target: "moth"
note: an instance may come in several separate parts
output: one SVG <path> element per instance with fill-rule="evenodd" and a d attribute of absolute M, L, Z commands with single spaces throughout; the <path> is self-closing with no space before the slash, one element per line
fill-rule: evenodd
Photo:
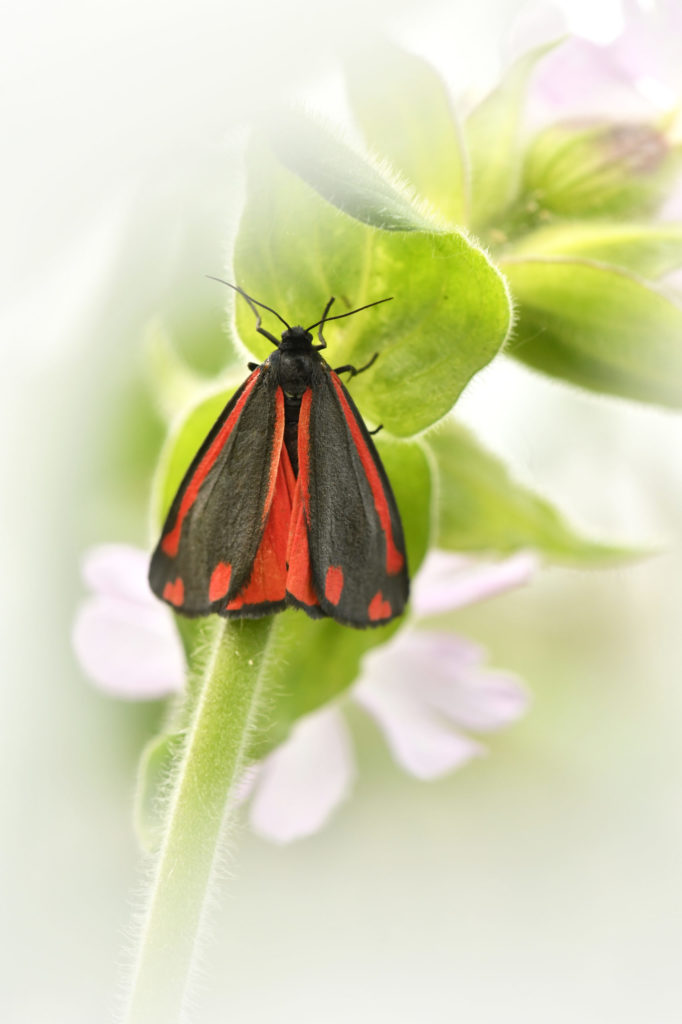
<path fill-rule="evenodd" d="M 281 315 L 228 282 L 223 282 L 243 296 L 256 316 L 256 330 L 276 347 L 262 364 L 249 363 L 250 374 L 228 402 L 193 459 L 173 500 L 151 562 L 149 578 L 153 593 L 186 616 L 216 614 L 229 617 L 258 617 L 295 606 L 314 618 L 328 616 L 342 624 L 359 628 L 383 625 L 403 612 L 409 593 L 408 566 L 402 525 L 396 501 L 374 442 L 340 375 L 369 371 L 377 356 L 359 369 L 347 364 L 333 370 L 320 353 L 327 347 L 322 328 L 328 323 L 390 300 L 385 299 L 330 317 L 334 297 L 328 301 L 321 319 L 308 327 L 290 326 Z M 279 339 L 264 328 L 257 306 L 275 315 L 286 328 Z"/>

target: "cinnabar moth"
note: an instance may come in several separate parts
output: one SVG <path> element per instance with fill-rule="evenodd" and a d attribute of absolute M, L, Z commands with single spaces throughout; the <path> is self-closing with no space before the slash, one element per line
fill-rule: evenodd
<path fill-rule="evenodd" d="M 226 406 L 194 458 L 173 501 L 150 565 L 149 584 L 156 595 L 188 617 L 216 613 L 229 617 L 258 617 L 296 605 L 314 618 L 328 616 L 348 626 L 362 627 L 383 625 L 402 613 L 407 600 L 409 585 L 403 531 L 395 499 L 374 443 L 339 374 L 346 372 L 353 376 L 369 368 L 376 355 L 364 367 L 341 366 L 334 371 L 318 352 L 327 346 L 322 333 L 324 324 L 360 310 L 330 317 L 331 298 L 321 320 L 307 328 L 289 325 L 278 313 L 226 282 L 244 297 L 257 318 L 256 330 L 277 347 L 262 364 L 249 364 L 251 373 Z M 279 340 L 263 328 L 257 305 L 274 314 L 286 327 Z M 312 330 L 318 326 L 319 344 L 313 344 Z"/>

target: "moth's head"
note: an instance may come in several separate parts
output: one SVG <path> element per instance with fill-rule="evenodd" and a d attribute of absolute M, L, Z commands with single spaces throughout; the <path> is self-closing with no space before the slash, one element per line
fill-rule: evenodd
<path fill-rule="evenodd" d="M 300 326 L 293 326 L 284 331 L 281 336 L 280 348 L 284 348 L 288 350 L 305 350 L 309 349 L 313 341 L 313 337 L 310 331 Z"/>

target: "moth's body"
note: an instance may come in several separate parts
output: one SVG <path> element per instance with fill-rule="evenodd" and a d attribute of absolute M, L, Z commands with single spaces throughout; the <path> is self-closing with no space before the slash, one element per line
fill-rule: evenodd
<path fill-rule="evenodd" d="M 329 367 L 314 346 L 312 336 L 304 327 L 296 326 L 283 333 L 279 346 L 268 358 L 262 366 L 263 373 L 272 373 L 276 378 L 283 392 L 285 417 L 284 440 L 294 473 L 298 475 L 298 425 L 302 397 L 306 390 L 312 387 L 315 376 L 320 373 L 329 372 Z"/>
<path fill-rule="evenodd" d="M 259 326 L 277 348 L 262 364 L 250 364 L 251 374 L 227 405 L 190 466 L 172 504 L 150 567 L 150 583 L 155 593 L 185 615 L 221 614 L 230 617 L 257 617 L 294 605 L 316 618 L 327 615 L 352 626 L 381 625 L 402 612 L 409 591 L 401 522 L 390 485 L 369 433 L 338 373 L 360 371 L 348 366 L 333 370 L 318 352 L 326 344 L 314 345 L 310 329 L 288 326 L 279 340 Z"/>

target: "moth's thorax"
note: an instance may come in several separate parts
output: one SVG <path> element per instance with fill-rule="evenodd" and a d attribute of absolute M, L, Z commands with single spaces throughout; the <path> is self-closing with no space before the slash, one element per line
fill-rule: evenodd
<path fill-rule="evenodd" d="M 298 399 L 311 384 L 315 369 L 323 360 L 313 345 L 312 335 L 302 327 L 292 327 L 283 333 L 279 348 L 270 357 L 269 362 L 276 369 L 280 385 L 288 398 Z"/>

